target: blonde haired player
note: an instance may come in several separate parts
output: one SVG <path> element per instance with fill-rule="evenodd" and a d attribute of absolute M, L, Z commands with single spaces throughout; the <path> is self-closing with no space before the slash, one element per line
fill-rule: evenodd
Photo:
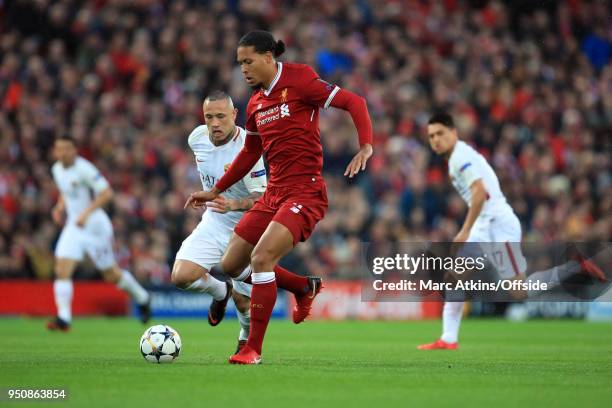
<path fill-rule="evenodd" d="M 102 208 L 110 202 L 114 193 L 108 182 L 91 162 L 82 157 L 78 156 L 75 141 L 67 135 L 54 140 L 54 151 L 57 161 L 52 167 L 52 174 L 60 192 L 59 200 L 52 212 L 53 221 L 62 226 L 64 210 L 68 215 L 55 250 L 55 267 L 54 296 L 57 309 L 57 317 L 47 323 L 47 328 L 51 330 L 69 331 L 72 318 L 71 306 L 73 294 L 73 284 L 71 279 L 77 265 L 87 255 L 106 280 L 114 283 L 132 297 L 139 306 L 141 321 L 146 322 L 151 318 L 149 293 L 139 284 L 129 271 L 120 269 L 116 262 L 113 251 L 113 228 L 109 218 Z"/>
<path fill-rule="evenodd" d="M 250 328 L 250 314 L 249 310 L 252 285 L 242 282 L 220 280 L 210 274 L 212 267 L 219 263 L 227 247 L 235 226 L 241 218 L 244 212 L 252 207 L 255 201 L 261 197 L 267 186 L 266 171 L 261 157 L 251 171 L 223 195 L 206 204 L 202 220 L 190 235 L 183 242 L 177 254 L 172 273 L 172 282 L 183 290 L 210 294 L 214 300 L 209 311 L 208 320 L 213 327 L 219 324 L 223 318 L 228 300 L 232 297 L 236 305 L 239 322 L 241 326 L 238 344 L 238 350 L 247 342 Z M 203 109 L 205 124 L 197 127 L 189 134 L 188 143 L 194 154 L 197 167 L 204 190 L 210 189 L 223 174 L 243 147 L 247 131 L 235 125 L 237 111 L 234 107 L 232 100 L 227 94 L 218 91 L 211 94 L 204 100 Z"/>

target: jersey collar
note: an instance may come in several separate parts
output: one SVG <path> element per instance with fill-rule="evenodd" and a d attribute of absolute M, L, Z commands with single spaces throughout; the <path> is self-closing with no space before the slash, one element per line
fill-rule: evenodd
<path fill-rule="evenodd" d="M 457 140 L 453 148 L 453 149 L 449 156 L 448 154 L 447 162 L 451 162 L 450 161 L 452 157 L 455 153 L 456 152 L 459 145 L 462 141 L 463 140 Z"/>
<path fill-rule="evenodd" d="M 277 72 L 273 80 L 268 88 L 264 90 L 264 94 L 265 96 L 269 96 L 272 91 L 280 78 L 282 71 L 283 66 L 281 62 L 277 62 Z"/>

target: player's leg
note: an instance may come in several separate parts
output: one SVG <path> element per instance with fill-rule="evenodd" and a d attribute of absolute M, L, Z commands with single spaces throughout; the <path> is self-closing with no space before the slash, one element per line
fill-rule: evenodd
<path fill-rule="evenodd" d="M 175 261 L 172 269 L 171 280 L 179 289 L 202 293 L 208 293 L 216 299 L 222 299 L 226 294 L 226 286 L 224 282 L 209 275 L 211 268 L 219 262 L 225 248 L 221 248 L 214 236 L 221 234 L 213 221 L 207 219 L 203 219 L 186 239 L 182 243 L 175 257 Z"/>
<path fill-rule="evenodd" d="M 237 226 L 219 266 L 220 271 L 239 281 L 250 282 L 250 275 L 253 271 L 250 267 L 251 255 L 255 246 L 276 214 L 276 212 L 262 202 L 257 202 L 253 208 L 246 213 Z M 293 293 L 297 297 L 310 293 L 309 279 L 293 273 L 275 264 L 274 269 L 277 282 L 277 286 Z M 302 232 L 297 230 L 303 226 L 298 224 L 292 232 L 294 236 L 294 242 L 299 242 Z M 308 235 L 318 219 L 311 220 L 307 218 L 306 230 Z M 290 223 L 282 221 L 281 223 L 286 225 Z"/>
<path fill-rule="evenodd" d="M 493 237 L 488 256 L 497 272 L 499 279 L 525 281 L 525 272 L 527 268 L 527 262 L 522 252 L 521 246 L 522 230 L 520 222 L 517 216 L 510 212 L 505 214 L 497 216 L 492 223 L 491 233 Z M 528 292 L 521 290 L 511 290 L 507 292 L 514 300 L 523 301 L 529 296 Z"/>
<path fill-rule="evenodd" d="M 54 267 L 55 275 L 55 279 L 53 287 L 54 297 L 57 310 L 57 317 L 47 323 L 47 329 L 54 330 L 68 331 L 72 320 L 72 314 L 71 307 L 73 295 L 73 286 L 72 277 L 79 261 L 75 259 L 61 258 L 56 258 Z"/>
<path fill-rule="evenodd" d="M 96 218 L 92 224 L 92 230 L 83 232 L 84 249 L 98 271 L 100 271 L 104 279 L 108 282 L 114 283 L 119 288 L 127 293 L 135 302 L 139 307 L 141 320 L 146 323 L 151 318 L 150 303 L 150 295 L 138 282 L 129 271 L 123 270 L 118 266 L 114 255 L 113 244 L 113 229 L 109 219 L 105 217 L 101 218 Z"/>
<path fill-rule="evenodd" d="M 250 259 L 254 246 L 239 235 L 234 232 L 226 251 L 219 266 L 219 270 L 236 280 L 249 282 L 252 271 L 250 267 Z M 309 279 L 296 274 L 284 268 L 279 265 L 275 265 L 273 269 L 276 277 L 277 286 L 299 296 L 310 293 Z"/>
<path fill-rule="evenodd" d="M 444 349 L 453 350 L 458 348 L 458 339 L 464 306 L 464 294 L 460 291 L 449 291 L 445 293 L 445 299 L 442 316 L 442 333 L 440 338 L 433 343 L 423 344 L 417 347 L 420 350 L 433 350 Z M 475 223 L 465 244 L 460 250 L 459 254 L 463 251 L 468 251 L 473 257 L 475 252 L 481 251 L 478 248 L 478 243 L 490 243 L 493 239 L 491 233 L 491 227 L 489 219 L 483 218 L 479 218 Z"/>
<path fill-rule="evenodd" d="M 232 285 L 230 281 L 223 281 L 213 276 L 209 273 L 210 266 L 207 268 L 202 265 L 209 265 L 207 261 L 200 259 L 201 264 L 197 264 L 192 261 L 177 258 L 174 264 L 172 274 L 172 282 L 180 289 L 192 292 L 203 293 L 207 293 L 211 295 L 213 300 L 209 308 L 207 319 L 211 326 L 216 326 L 223 320 L 227 303 L 232 295 Z M 214 258 L 218 261 L 220 254 Z M 202 251 L 200 255 L 204 254 L 207 251 Z"/>
<path fill-rule="evenodd" d="M 185 239 L 177 253 L 171 276 L 172 282 L 179 288 L 187 291 L 210 294 L 213 299 L 208 314 L 208 321 L 210 325 L 215 326 L 221 322 L 224 316 L 226 306 L 232 293 L 231 283 L 223 278 L 217 278 L 210 273 L 213 266 L 219 263 L 227 244 L 227 236 L 220 227 L 209 219 L 204 219 L 189 236 Z"/>
<path fill-rule="evenodd" d="M 452 344 L 456 345 L 458 342 L 458 335 L 465 302 L 461 301 L 446 301 L 443 310 L 443 332 L 441 338 L 442 341 L 448 344 Z"/>
<path fill-rule="evenodd" d="M 208 273 L 208 269 L 190 260 L 177 258 L 173 266 L 171 278 L 173 284 L 183 290 L 200 293 L 209 293 L 215 300 L 220 300 L 226 297 L 227 291 L 227 286 L 225 282 L 217 279 Z"/>
<path fill-rule="evenodd" d="M 140 284 L 128 270 L 121 269 L 115 262 L 108 268 L 103 262 L 99 268 L 105 281 L 113 283 L 119 288 L 128 294 L 136 303 L 140 312 L 140 318 L 143 323 L 145 323 L 149 321 L 151 317 L 151 296 Z"/>
<path fill-rule="evenodd" d="M 587 258 L 581 254 L 575 244 L 572 243 L 560 249 L 568 261 L 560 265 L 557 265 L 549 269 L 532 272 L 524 280 L 531 283 L 533 288 L 538 286 L 536 284 L 546 283 L 546 290 L 540 289 L 528 290 L 526 298 L 536 298 L 546 291 L 553 290 L 559 286 L 581 275 L 588 278 L 597 280 L 601 283 L 605 282 L 607 279 L 603 271 L 594 260 Z"/>
<path fill-rule="evenodd" d="M 306 240 L 310 236 L 318 221 L 323 218 L 327 208 L 327 198 L 324 185 L 308 186 L 296 196 L 288 197 L 274 216 L 273 220 L 282 225 L 290 232 L 293 238 L 293 245 Z M 298 324 L 305 320 L 310 313 L 313 301 L 322 288 L 321 278 L 312 276 L 306 277 L 295 274 L 275 264 L 274 269 L 277 286 L 290 291 L 295 295 L 296 304 L 293 310 L 292 317 L 294 323 Z"/>
<path fill-rule="evenodd" d="M 251 326 L 249 338 L 246 345 L 240 353 L 230 359 L 230 362 L 237 363 L 258 364 L 260 360 L 263 340 L 277 296 L 277 288 L 273 269 L 280 259 L 292 249 L 294 245 L 293 235 L 288 228 L 278 222 L 272 221 L 267 228 L 254 249 L 251 258 L 251 264 L 253 271 L 251 278 L 253 286 L 251 301 Z M 242 357 L 246 357 L 248 361 L 243 361 Z"/>
<path fill-rule="evenodd" d="M 458 348 L 458 336 L 465 302 L 457 300 L 457 301 L 448 300 L 444 302 L 442 317 L 442 324 L 443 328 L 441 337 L 433 343 L 423 344 L 417 347 L 420 350 L 434 350 L 443 349 L 454 350 Z"/>
<path fill-rule="evenodd" d="M 254 245 L 246 239 L 234 232 L 221 259 L 220 264 L 214 268 L 218 269 L 220 273 L 224 273 L 233 279 L 240 281 L 249 280 L 251 272 L 250 263 L 251 254 L 254 248 Z M 250 239 L 250 241 L 255 240 L 255 244 L 259 238 L 260 234 L 256 234 L 255 238 Z M 269 220 L 262 220 L 267 221 L 264 226 L 267 226 Z"/>
<path fill-rule="evenodd" d="M 238 281 L 234 281 L 234 290 L 232 295 L 236 308 L 237 315 L 241 329 L 240 330 L 238 338 L 238 343 L 236 353 L 237 353 L 246 345 L 250 330 L 250 305 L 252 285 Z"/>
<path fill-rule="evenodd" d="M 47 328 L 51 330 L 60 330 L 65 331 L 69 330 L 70 325 L 72 318 L 72 313 L 71 308 L 73 296 L 73 286 L 72 277 L 79 262 L 83 259 L 84 255 L 82 231 L 75 226 L 71 225 L 66 225 L 62 231 L 55 249 L 55 262 L 54 269 L 55 279 L 53 287 L 54 297 L 57 310 L 57 317 L 47 323 Z"/>

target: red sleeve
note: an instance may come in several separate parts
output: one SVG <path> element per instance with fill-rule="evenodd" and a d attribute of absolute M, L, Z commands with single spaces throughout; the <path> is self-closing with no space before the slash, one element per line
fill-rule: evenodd
<path fill-rule="evenodd" d="M 305 66 L 302 76 L 303 80 L 303 85 L 301 91 L 302 99 L 307 103 L 324 108 L 331 106 L 345 110 L 349 112 L 351 116 L 358 133 L 360 146 L 367 144 L 372 144 L 372 126 L 365 99 L 360 96 L 331 84 L 319 78 L 315 71 L 310 66 Z"/>
<path fill-rule="evenodd" d="M 340 89 L 340 88 L 321 79 L 311 67 L 305 65 L 300 75 L 300 91 L 302 99 L 305 103 L 323 108 L 327 108 L 334 97 Z"/>
<path fill-rule="evenodd" d="M 239 181 L 250 171 L 260 158 L 263 152 L 262 142 L 260 136 L 252 133 L 247 133 L 245 140 L 245 145 L 233 161 L 230 167 L 214 186 L 222 192 L 226 190 Z"/>
<path fill-rule="evenodd" d="M 345 110 L 349 112 L 351 116 L 358 133 L 360 146 L 367 144 L 372 144 L 372 125 L 368 111 L 365 99 L 358 95 L 344 89 L 340 89 L 330 102 L 330 106 L 331 106 Z"/>
<path fill-rule="evenodd" d="M 259 135 L 256 124 L 255 120 L 255 116 L 249 113 L 249 109 L 247 106 L 247 118 L 245 126 L 245 131 L 246 129 L 247 134 L 252 134 Z"/>

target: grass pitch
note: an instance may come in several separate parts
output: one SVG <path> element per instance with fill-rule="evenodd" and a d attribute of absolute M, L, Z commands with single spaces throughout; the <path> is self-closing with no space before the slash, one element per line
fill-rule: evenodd
<path fill-rule="evenodd" d="M 269 327 L 262 366 L 233 366 L 226 363 L 235 346 L 238 325 L 235 320 L 225 321 L 214 329 L 203 320 L 167 320 L 150 322 L 169 324 L 180 333 L 183 343 L 182 355 L 173 365 L 148 364 L 139 353 L 138 342 L 145 327 L 132 319 L 77 319 L 70 334 L 46 332 L 42 319 L 1 319 L 0 387 L 33 388 L 67 388 L 70 397 L 63 402 L 52 402 L 53 406 L 102 407 L 176 406 L 223 407 L 362 407 L 415 406 L 419 407 L 462 406 L 526 407 L 531 406 L 608 406 L 612 400 L 612 324 L 571 321 L 537 321 L 518 323 L 490 320 L 467 320 L 463 322 L 460 351 L 416 351 L 415 345 L 438 338 L 441 322 L 309 322 L 296 326 L 289 322 L 273 322 Z M 44 406 L 41 402 L 8 403 L 4 396 L 0 406 Z"/>

